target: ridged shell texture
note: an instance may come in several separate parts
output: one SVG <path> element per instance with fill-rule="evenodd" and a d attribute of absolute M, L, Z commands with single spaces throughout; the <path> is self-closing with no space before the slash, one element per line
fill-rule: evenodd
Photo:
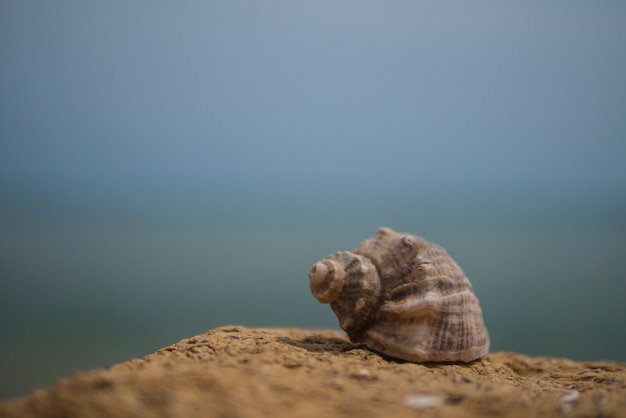
<path fill-rule="evenodd" d="M 462 270 L 443 248 L 414 235 L 399 233 L 387 228 L 379 228 L 374 237 L 363 242 L 351 252 L 337 252 L 318 262 L 313 266 L 309 274 L 310 285 L 313 296 L 321 303 L 329 303 L 338 318 L 341 328 L 345 330 L 352 342 L 364 344 L 371 349 L 389 356 L 413 362 L 469 362 L 485 356 L 489 349 L 489 337 L 483 321 L 482 312 L 471 284 Z"/>

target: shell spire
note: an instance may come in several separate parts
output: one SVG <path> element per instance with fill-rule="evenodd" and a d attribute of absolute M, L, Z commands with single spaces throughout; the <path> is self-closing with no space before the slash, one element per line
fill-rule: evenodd
<path fill-rule="evenodd" d="M 471 284 L 462 270 L 443 248 L 414 235 L 395 232 L 389 228 L 379 228 L 374 237 L 363 242 L 351 252 L 337 252 L 316 263 L 309 273 L 311 292 L 320 303 L 328 303 L 352 342 L 365 344 L 371 349 L 390 356 L 409 361 L 422 362 L 472 361 L 487 355 L 489 348 L 489 336 L 483 321 L 482 312 Z"/>

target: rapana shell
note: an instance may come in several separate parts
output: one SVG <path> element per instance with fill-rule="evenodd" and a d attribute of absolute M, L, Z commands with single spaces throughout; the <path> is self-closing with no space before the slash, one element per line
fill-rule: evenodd
<path fill-rule="evenodd" d="M 363 242 L 351 252 L 337 252 L 316 263 L 309 273 L 310 285 L 313 296 L 321 303 L 329 303 L 338 318 L 341 328 L 345 330 L 352 342 L 364 344 L 371 349 L 389 356 L 413 362 L 468 362 L 485 356 L 489 349 L 489 337 L 483 321 L 482 312 L 471 284 L 462 270 L 443 248 L 414 235 L 399 233 L 387 228 L 379 228 L 374 237 Z"/>

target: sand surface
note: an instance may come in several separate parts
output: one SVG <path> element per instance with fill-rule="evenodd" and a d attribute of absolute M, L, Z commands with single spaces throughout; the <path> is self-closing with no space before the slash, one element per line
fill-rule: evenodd
<path fill-rule="evenodd" d="M 461 417 L 626 417 L 626 364 L 612 362 L 576 362 L 565 359 L 533 357 L 512 353 L 493 353 L 481 360 L 468 364 L 415 364 L 393 360 L 349 343 L 341 332 L 329 330 L 286 329 L 249 329 L 238 325 L 215 329 L 162 349 L 142 359 L 135 359 L 104 370 L 95 370 L 60 380 L 52 386 L 21 398 L 0 403 L 0 417 L 187 417 Z"/>

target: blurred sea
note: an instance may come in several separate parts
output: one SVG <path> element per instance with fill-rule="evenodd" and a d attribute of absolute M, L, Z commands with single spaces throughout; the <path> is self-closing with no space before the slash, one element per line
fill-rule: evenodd
<path fill-rule="evenodd" d="M 10 201 L 24 205 L 3 205 L 0 246 L 3 286 L 0 309 L 2 343 L 0 361 L 0 395 L 6 399 L 50 384 L 58 377 L 139 357 L 180 340 L 222 325 L 237 324 L 254 327 L 339 327 L 329 307 L 318 304 L 309 293 L 307 275 L 312 263 L 334 251 L 351 249 L 382 225 L 417 234 L 444 246 L 464 269 L 479 296 L 492 341 L 492 351 L 514 351 L 531 355 L 563 356 L 578 360 L 626 360 L 624 327 L 626 283 L 626 224 L 625 199 L 600 199 L 596 196 L 562 197 L 529 195 L 507 200 L 496 196 L 464 197 L 439 195 L 387 196 L 380 200 L 319 190 L 310 196 L 297 191 L 289 197 L 269 199 L 225 195 L 191 202 L 150 197 L 148 206 L 120 199 L 113 201 L 43 198 L 36 203 L 16 194 Z"/>

